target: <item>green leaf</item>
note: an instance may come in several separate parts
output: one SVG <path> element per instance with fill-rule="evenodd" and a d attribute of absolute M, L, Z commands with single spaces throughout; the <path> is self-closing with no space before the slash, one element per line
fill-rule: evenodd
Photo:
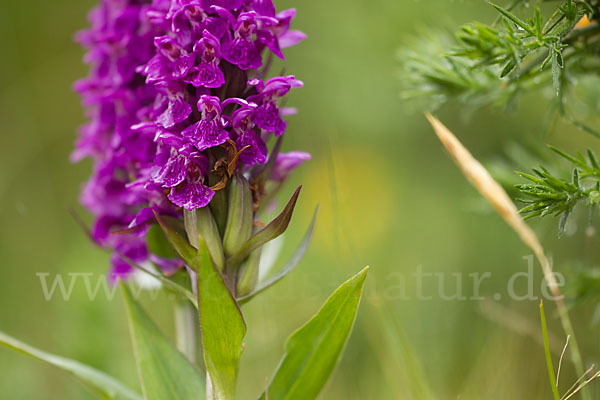
<path fill-rule="evenodd" d="M 130 328 L 138 372 L 145 400 L 186 400 L 200 398 L 204 398 L 205 386 L 203 375 L 194 365 L 190 363 L 160 331 L 150 318 L 132 296 L 129 290 L 125 285 L 121 285 L 129 316 Z"/>
<path fill-rule="evenodd" d="M 302 400 L 315 399 L 327 381 L 339 359 L 349 335 L 354 322 L 368 268 L 366 266 L 362 271 L 340 286 L 329 298 L 317 314 L 303 326 L 290 336 L 286 344 L 286 353 L 280 363 L 278 368 L 267 389 L 259 399 L 264 400 L 276 400 L 287 399 Z"/>
<path fill-rule="evenodd" d="M 238 305 L 218 270 L 214 266 L 204 240 L 199 236 L 199 245 L 197 255 L 198 265 L 197 281 L 198 293 L 198 302 L 205 362 L 212 386 L 212 398 L 220 400 L 233 400 L 235 396 L 236 382 L 239 359 L 243 351 L 243 346 L 242 342 L 246 332 L 246 326 Z"/>
<path fill-rule="evenodd" d="M 190 268 L 195 271 L 197 271 L 196 267 L 197 250 L 193 247 L 180 235 L 159 215 L 155 211 L 155 217 L 169 243 L 173 249 L 186 264 Z"/>
<path fill-rule="evenodd" d="M 558 232 L 558 237 L 560 238 L 564 234 L 570 210 L 568 210 L 564 212 L 559 221 Z"/>
<path fill-rule="evenodd" d="M 173 250 L 166 239 L 164 235 L 160 226 L 156 224 L 152 224 L 148 230 L 146 236 L 146 238 L 148 249 L 151 253 L 159 257 L 166 258 L 176 258 L 177 254 Z"/>
<path fill-rule="evenodd" d="M 549 145 L 548 144 L 548 148 L 559 155 L 572 163 L 576 165 L 581 166 L 581 164 L 580 160 L 576 159 L 577 158 L 571 156 L 563 151 L 553 146 Z M 584 167 L 586 166 L 584 162 Z"/>
<path fill-rule="evenodd" d="M 245 259 L 247 258 L 252 251 L 281 235 L 287 228 L 291 219 L 294 209 L 296 203 L 302 186 L 299 186 L 296 190 L 287 204 L 283 211 L 264 228 L 252 236 L 242 247 L 238 252 L 229 258 L 228 264 L 233 266 L 238 265 Z"/>
<path fill-rule="evenodd" d="M 588 157 L 593 168 L 600 170 L 600 166 L 599 165 L 594 152 L 590 149 L 587 150 Z"/>
<path fill-rule="evenodd" d="M 536 32 L 534 31 L 530 25 L 521 20 L 513 14 L 510 12 L 495 4 L 491 3 L 490 3 L 493 7 L 507 18 L 511 20 L 514 23 L 522 28 L 529 33 L 534 36 L 536 36 Z"/>
<path fill-rule="evenodd" d="M 552 56 L 551 58 L 552 62 L 552 66 L 551 70 L 552 72 L 552 81 L 554 89 L 558 95 L 560 91 L 560 85 L 561 71 L 560 60 L 562 60 L 562 57 L 560 57 L 560 52 L 552 50 Z"/>
<path fill-rule="evenodd" d="M 505 66 L 500 75 L 500 78 L 504 78 L 505 77 L 512 71 L 513 71 L 516 65 L 514 61 L 510 60 Z"/>
<path fill-rule="evenodd" d="M 21 353 L 59 368 L 70 373 L 74 376 L 85 386 L 100 398 L 106 399 L 141 400 L 142 397 L 112 377 L 98 370 L 74 360 L 51 354 L 33 347 L 18 340 L 0 331 L 0 344 Z"/>
<path fill-rule="evenodd" d="M 306 252 L 310 243 L 315 226 L 318 209 L 317 206 L 314 213 L 310 224 L 301 242 L 289 260 L 276 272 L 262 282 L 259 282 L 255 289 L 250 293 L 238 299 L 239 303 L 244 303 L 276 283 L 292 271 L 300 261 Z"/>
<path fill-rule="evenodd" d="M 212 395 L 214 399 L 227 400 L 234 398 L 238 364 L 243 349 L 242 342 L 246 332 L 246 327 L 239 307 L 221 275 L 214 265 L 205 242 L 199 234 L 197 250 L 165 223 L 159 215 L 155 216 L 173 248 L 190 268 L 197 272 L 198 286 L 198 308 L 200 315 L 200 321 L 205 362 L 212 384 Z"/>
<path fill-rule="evenodd" d="M 167 278 L 161 271 L 155 272 L 149 270 L 136 263 L 122 253 L 115 249 L 112 249 L 121 259 L 129 264 L 133 267 L 158 280 L 164 284 L 168 288 L 182 295 L 189 300 L 197 308 L 197 303 L 196 299 L 192 293 L 183 286 L 172 279 Z M 106 251 L 109 250 L 101 248 Z"/>

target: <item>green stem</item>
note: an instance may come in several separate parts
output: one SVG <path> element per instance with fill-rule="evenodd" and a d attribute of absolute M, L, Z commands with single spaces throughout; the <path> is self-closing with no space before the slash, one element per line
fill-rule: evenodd
<path fill-rule="evenodd" d="M 557 382 L 553 366 L 549 345 L 548 334 L 546 320 L 542 301 L 540 301 L 540 309 L 541 323 L 543 335 L 544 347 L 547 366 L 549 377 L 553 395 L 555 400 L 560 400 L 560 395 L 558 391 Z"/>
<path fill-rule="evenodd" d="M 583 361 L 571 320 L 569 316 L 567 308 L 563 300 L 564 297 L 559 289 L 559 285 L 553 272 L 549 262 L 540 244 L 539 243 L 532 247 L 541 266 L 544 274 L 544 277 L 553 296 L 556 304 L 561 324 L 566 335 L 571 337 L 571 346 L 572 362 L 578 376 L 584 375 L 585 371 Z M 590 394 L 587 388 L 583 388 L 582 393 L 583 400 L 591 400 Z"/>

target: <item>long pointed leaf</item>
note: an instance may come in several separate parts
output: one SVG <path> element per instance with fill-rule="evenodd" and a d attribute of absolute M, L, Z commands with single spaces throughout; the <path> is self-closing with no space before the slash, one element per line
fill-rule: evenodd
<path fill-rule="evenodd" d="M 303 326 L 290 336 L 286 344 L 286 352 L 266 392 L 261 395 L 260 400 L 301 400 L 315 399 L 327 381 L 339 359 L 353 326 L 362 291 L 363 284 L 369 267 L 364 269 L 339 287 L 329 298 L 317 314 Z"/>
<path fill-rule="evenodd" d="M 233 400 L 235 395 L 237 372 L 240 357 L 243 351 L 243 339 L 246 333 L 246 326 L 238 305 L 219 272 L 214 265 L 204 242 L 200 236 L 197 254 L 198 304 L 205 362 L 212 386 L 212 395 L 214 400 Z"/>
<path fill-rule="evenodd" d="M 248 257 L 251 252 L 266 243 L 282 234 L 287 228 L 291 219 L 294 209 L 297 200 L 302 186 L 299 186 L 296 190 L 287 204 L 283 211 L 264 228 L 252 236 L 243 246 L 238 252 L 229 258 L 228 264 L 234 266 L 239 264 Z"/>
<path fill-rule="evenodd" d="M 132 296 L 126 285 L 122 284 L 122 289 L 129 316 L 131 334 L 140 381 L 145 400 L 186 400 L 204 398 L 205 386 L 203 374 L 179 352 L 170 340 L 165 337 L 150 318 Z"/>
<path fill-rule="evenodd" d="M 310 224 L 301 242 L 289 260 L 276 272 L 262 282 L 259 282 L 256 288 L 250 293 L 238 299 L 239 303 L 244 303 L 276 283 L 283 278 L 293 270 L 301 260 L 309 246 L 315 226 L 318 209 L 317 206 L 314 213 Z"/>
<path fill-rule="evenodd" d="M 530 25 L 520 19 L 510 12 L 495 4 L 491 3 L 490 3 L 493 7 L 507 18 L 523 29 L 529 33 L 534 36 L 536 36 L 536 32 L 532 29 Z"/>
<path fill-rule="evenodd" d="M 243 350 L 242 341 L 246 332 L 246 327 L 239 307 L 221 275 L 214 265 L 207 247 L 202 237 L 198 235 L 198 249 L 196 249 L 167 225 L 160 216 L 156 215 L 157 220 L 173 248 L 190 268 L 197 272 L 198 286 L 198 307 L 199 311 L 205 362 L 212 386 L 212 399 L 234 400 L 239 359 Z"/>
<path fill-rule="evenodd" d="M 197 272 L 196 265 L 197 250 L 189 244 L 187 240 L 180 235 L 159 215 L 155 211 L 155 217 L 161 228 L 167 240 L 173 249 L 186 264 L 190 268 Z"/>
<path fill-rule="evenodd" d="M 74 376 L 85 386 L 102 399 L 129 400 L 142 400 L 142 397 L 114 378 L 102 372 L 80 362 L 42 351 L 18 340 L 0 331 L 0 344 L 21 353 L 54 366 L 68 372 Z"/>
<path fill-rule="evenodd" d="M 197 302 L 193 294 L 188 290 L 173 280 L 169 279 L 161 272 L 153 272 L 134 262 L 129 258 L 122 253 L 117 250 L 112 250 L 124 261 L 131 265 L 131 266 L 156 279 L 163 283 L 164 285 L 177 292 L 185 297 L 197 308 Z"/>

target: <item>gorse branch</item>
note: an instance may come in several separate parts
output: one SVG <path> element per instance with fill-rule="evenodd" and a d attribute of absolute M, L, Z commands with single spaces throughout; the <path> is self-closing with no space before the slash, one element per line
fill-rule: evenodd
<path fill-rule="evenodd" d="M 596 205 L 600 200 L 600 168 L 595 155 L 591 150 L 587 150 L 587 158 L 578 152 L 574 157 L 550 145 L 551 150 L 570 162 L 574 166 L 570 179 L 566 179 L 552 175 L 545 167 L 533 169 L 534 175 L 518 172 L 519 175 L 529 181 L 529 183 L 517 185 L 518 190 L 527 197 L 518 200 L 527 205 L 519 211 L 525 214 L 525 218 L 540 217 L 548 215 L 561 216 L 559 224 L 559 235 L 563 234 L 568 217 L 578 203 L 582 202 L 586 203 L 590 210 L 590 218 L 593 214 Z"/>
<path fill-rule="evenodd" d="M 598 22 L 600 15 L 600 0 L 531 1 L 516 0 L 506 6 L 489 3 L 499 13 L 496 21 L 490 24 L 475 22 L 465 25 L 452 37 L 448 35 L 423 39 L 410 50 L 403 50 L 400 54 L 404 74 L 402 96 L 413 101 L 420 99 L 428 110 L 434 109 L 450 101 L 458 101 L 464 106 L 463 111 L 475 110 L 483 106 L 492 105 L 513 110 L 521 94 L 548 89 L 554 93 L 555 110 L 566 120 L 581 129 L 600 138 L 600 132 L 576 120 L 567 105 L 576 82 L 596 75 L 600 64 L 600 26 Z M 555 148 L 551 149 L 574 165 L 569 178 L 555 176 L 548 166 L 535 168 L 532 174 L 518 173 L 529 182 L 517 185 L 525 206 L 521 211 L 527 218 L 550 215 L 560 217 L 559 234 L 563 233 L 568 217 L 578 203 L 585 202 L 593 213 L 600 196 L 598 161 L 590 150 L 585 158 L 581 153 L 573 157 Z M 589 109 L 593 109 L 595 100 L 587 100 Z"/>
<path fill-rule="evenodd" d="M 544 18 L 538 6 L 534 7 L 533 16 L 524 19 L 517 16 L 516 9 L 529 2 L 516 1 L 507 7 L 491 4 L 499 13 L 498 23 L 490 24 L 475 22 L 462 26 L 453 39 L 444 38 L 445 45 L 436 48 L 429 43 L 418 43 L 417 50 L 400 52 L 400 58 L 403 66 L 404 80 L 403 97 L 412 99 L 417 98 L 425 99 L 429 108 L 434 108 L 448 100 L 457 99 L 474 108 L 489 104 L 511 106 L 518 94 L 552 84 L 560 104 L 563 104 L 569 81 L 566 74 L 579 74 L 591 72 L 590 61 L 593 46 L 599 43 L 600 27 L 593 21 L 598 14 L 598 1 L 584 1 L 566 0 L 559 3 L 550 17 Z M 558 108 L 563 115 L 565 111 L 562 106 Z"/>

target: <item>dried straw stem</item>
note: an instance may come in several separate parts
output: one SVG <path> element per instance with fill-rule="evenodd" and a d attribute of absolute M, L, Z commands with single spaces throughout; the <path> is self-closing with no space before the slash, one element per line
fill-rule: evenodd
<path fill-rule="evenodd" d="M 523 221 L 516 207 L 502 187 L 496 182 L 485 168 L 472 155 L 462 144 L 450 130 L 428 112 L 426 116 L 444 146 L 467 178 L 475 187 L 489 202 L 506 222 L 517 234 L 522 241 L 532 250 L 540 264 L 549 289 L 555 300 L 563 329 L 567 335 L 571 337 L 572 351 L 572 359 L 578 375 L 582 375 L 584 371 L 583 362 L 568 313 L 557 281 L 549 261 L 542 246 L 533 230 Z"/>

